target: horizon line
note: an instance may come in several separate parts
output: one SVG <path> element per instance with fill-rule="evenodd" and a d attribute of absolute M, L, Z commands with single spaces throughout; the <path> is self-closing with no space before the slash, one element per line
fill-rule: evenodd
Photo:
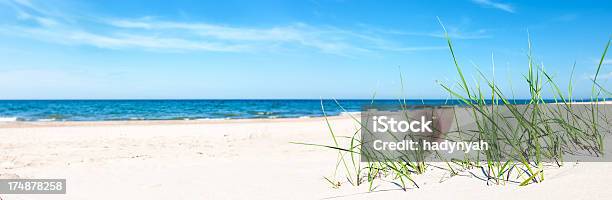
<path fill-rule="evenodd" d="M 306 100 L 310 101 L 315 100 L 319 101 L 322 100 L 328 101 L 329 100 L 383 100 L 413 101 L 434 100 L 441 100 L 452 101 L 454 100 L 461 101 L 461 99 L 453 98 L 418 98 L 420 99 L 412 98 L 370 98 L 243 98 L 245 99 L 237 98 L 149 98 L 151 99 L 145 98 L 90 98 L 68 98 L 64 99 L 0 99 L 0 101 L 102 101 L 107 100 L 111 101 L 115 100 L 122 101 L 120 100 L 129 101 L 148 101 L 146 100 L 157 101 L 172 100 L 179 101 L 202 100 L 255 100 L 253 101 L 262 100 Z M 589 97 L 585 98 L 572 98 L 573 101 L 584 101 L 593 100 Z M 509 98 L 508 100 L 532 100 L 529 98 Z M 549 98 L 544 98 L 541 100 L 557 100 L 561 101 L 561 99 Z M 598 98 L 598 100 L 605 100 L 608 98 Z M 484 101 L 491 101 L 491 99 L 487 99 Z M 502 100 L 498 98 L 497 100 Z"/>

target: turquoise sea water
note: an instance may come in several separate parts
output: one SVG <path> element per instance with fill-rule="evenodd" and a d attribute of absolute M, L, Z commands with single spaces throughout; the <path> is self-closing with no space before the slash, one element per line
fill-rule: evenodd
<path fill-rule="evenodd" d="M 210 119 L 233 119 L 256 118 L 290 118 L 322 116 L 321 100 L 0 100 L 0 121 L 95 121 L 118 120 L 187 120 Z M 399 105 L 398 100 L 351 100 L 338 100 L 339 104 L 348 112 L 358 112 L 365 106 L 373 104 L 378 106 L 393 105 Z M 455 100 L 407 100 L 405 104 L 416 105 L 456 105 L 460 103 Z M 327 115 L 338 115 L 344 112 L 333 100 L 322 100 Z M 526 100 L 519 100 L 515 103 L 526 103 Z"/>

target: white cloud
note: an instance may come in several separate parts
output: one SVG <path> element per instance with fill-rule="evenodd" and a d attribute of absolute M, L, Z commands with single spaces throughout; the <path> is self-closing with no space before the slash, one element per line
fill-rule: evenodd
<path fill-rule="evenodd" d="M 480 5 L 485 7 L 489 7 L 501 10 L 507 12 L 511 13 L 515 13 L 515 9 L 512 5 L 504 3 L 495 2 L 492 0 L 472 0 L 472 2 L 473 2 Z"/>
<path fill-rule="evenodd" d="M 168 21 L 138 20 L 131 20 L 122 19 L 107 21 L 107 23 L 118 28 L 122 28 L 128 31 L 133 31 L 144 30 L 148 32 L 163 33 L 178 33 L 191 36 L 196 39 L 203 39 L 233 43 L 248 44 L 247 47 L 254 48 L 257 46 L 261 47 L 272 44 L 281 45 L 296 45 L 315 48 L 328 53 L 336 53 L 340 54 L 344 51 L 369 51 L 364 48 L 357 46 L 352 42 L 362 42 L 367 47 L 373 45 L 365 41 L 354 41 L 359 38 L 344 31 L 338 31 L 328 28 L 313 27 L 308 25 L 299 23 L 290 25 L 266 28 L 257 28 L 235 27 L 226 26 L 204 23 L 188 23 Z"/>
<path fill-rule="evenodd" d="M 457 29 L 449 29 L 448 32 L 449 37 L 453 39 L 475 39 L 490 38 L 491 36 L 487 34 L 487 31 L 483 29 L 478 30 L 470 32 L 461 31 Z M 444 33 L 442 32 L 435 32 L 433 33 L 428 33 L 427 35 L 431 36 L 431 37 L 444 38 L 446 37 Z"/>
<path fill-rule="evenodd" d="M 113 49 L 132 48 L 138 48 L 155 51 L 156 50 L 177 51 L 198 50 L 224 52 L 234 52 L 241 51 L 245 48 L 240 45 L 235 45 L 219 44 L 211 42 L 185 40 L 180 38 L 147 36 L 141 35 L 119 34 L 112 34 L 106 35 L 77 30 L 40 29 L 32 28 L 23 28 L 13 27 L 13 31 L 17 30 L 22 36 L 35 38 L 61 44 L 70 45 L 88 45 L 103 48 Z"/>
<path fill-rule="evenodd" d="M 232 26 L 199 22 L 186 22 L 167 20 L 159 20 L 149 17 L 134 19 L 119 18 L 103 19 L 92 17 L 80 17 L 69 19 L 64 15 L 60 15 L 47 11 L 46 7 L 38 6 L 27 0 L 20 0 L 10 4 L 16 12 L 16 19 L 35 22 L 38 26 L 26 25 L 13 25 L 1 26 L 0 33 L 29 38 L 65 45 L 85 45 L 111 49 L 138 49 L 150 51 L 179 51 L 247 52 L 292 51 L 298 49 L 308 49 L 334 55 L 352 56 L 381 51 L 407 52 L 445 49 L 445 46 L 410 46 L 391 39 L 392 34 L 378 33 L 373 34 L 329 26 L 313 26 L 301 23 L 297 23 L 268 27 L 254 27 Z M 436 33 L 423 34 L 430 37 L 439 37 Z M 470 38 L 461 35 L 457 34 L 457 38 Z"/>
<path fill-rule="evenodd" d="M 607 72 L 609 73 L 603 73 L 598 75 L 597 79 L 600 80 L 607 80 L 612 78 L 612 72 Z M 592 81 L 595 77 L 595 75 L 592 75 L 589 77 Z"/>
<path fill-rule="evenodd" d="M 27 13 L 22 11 L 18 11 L 18 13 L 17 18 L 21 20 L 32 20 L 43 26 L 49 27 L 52 26 L 58 25 L 58 23 L 57 21 L 50 18 L 41 17 L 35 16 L 33 16 Z"/>
<path fill-rule="evenodd" d="M 471 30 L 467 30 L 461 29 L 455 26 L 449 26 L 445 28 L 447 28 L 448 34 L 451 39 L 480 39 L 489 38 L 493 37 L 489 34 L 489 31 L 485 29 Z M 441 31 L 423 32 L 413 32 L 405 31 L 390 29 L 383 29 L 372 27 L 367 25 L 361 24 L 361 26 L 372 32 L 379 34 L 397 35 L 418 36 L 430 37 L 439 38 L 446 38 L 444 31 L 440 30 Z"/>

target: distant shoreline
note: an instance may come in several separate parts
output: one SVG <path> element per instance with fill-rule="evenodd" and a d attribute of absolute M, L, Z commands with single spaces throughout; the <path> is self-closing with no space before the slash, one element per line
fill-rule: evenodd
<path fill-rule="evenodd" d="M 129 119 L 107 120 L 40 120 L 36 121 L 26 120 L 18 120 L 14 117 L 4 117 L 0 116 L 0 128 L 31 127 L 50 127 L 73 126 L 94 126 L 117 125 L 149 125 L 172 124 L 207 124 L 230 123 L 268 122 L 306 121 L 311 120 L 320 120 L 324 118 L 324 116 L 308 116 L 286 117 L 275 117 L 239 118 L 193 118 L 161 119 Z M 350 117 L 350 115 L 359 115 L 360 111 L 348 111 L 350 112 L 328 113 L 327 115 L 328 119 L 345 118 Z M 601 101 L 599 105 L 612 105 L 612 101 Z M 587 104 L 590 102 L 575 102 L 573 104 Z M 550 103 L 553 104 L 562 104 L 560 103 Z"/>

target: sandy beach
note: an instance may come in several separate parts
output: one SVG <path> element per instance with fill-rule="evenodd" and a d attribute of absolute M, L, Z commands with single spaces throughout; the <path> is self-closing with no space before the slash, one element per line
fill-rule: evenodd
<path fill-rule="evenodd" d="M 345 182 L 339 189 L 334 189 L 323 177 L 333 176 L 338 152 L 320 147 L 300 145 L 291 142 L 331 144 L 329 132 L 323 118 L 307 118 L 303 119 L 260 119 L 204 121 L 129 121 L 107 122 L 9 122 L 0 124 L 0 178 L 67 178 L 67 195 L 0 195 L 3 200 L 24 199 L 282 199 L 389 199 L 394 198 L 447 199 L 529 199 L 538 197 L 542 199 L 604 199 L 612 196 L 608 185 L 612 178 L 608 172 L 612 167 L 612 163 L 582 163 L 568 162 L 562 167 L 550 167 L 546 172 L 546 181 L 520 188 L 518 184 L 488 185 L 477 177 L 478 172 L 462 172 L 460 176 L 449 177 L 449 172 L 431 166 L 426 173 L 415 177 L 421 188 L 411 188 L 405 191 L 392 182 L 378 181 L 376 192 L 367 192 L 367 186 L 353 186 Z M 330 117 L 333 130 L 340 135 L 353 135 L 357 126 L 354 120 L 347 116 Z M 343 177 L 340 171 L 335 177 Z"/>

